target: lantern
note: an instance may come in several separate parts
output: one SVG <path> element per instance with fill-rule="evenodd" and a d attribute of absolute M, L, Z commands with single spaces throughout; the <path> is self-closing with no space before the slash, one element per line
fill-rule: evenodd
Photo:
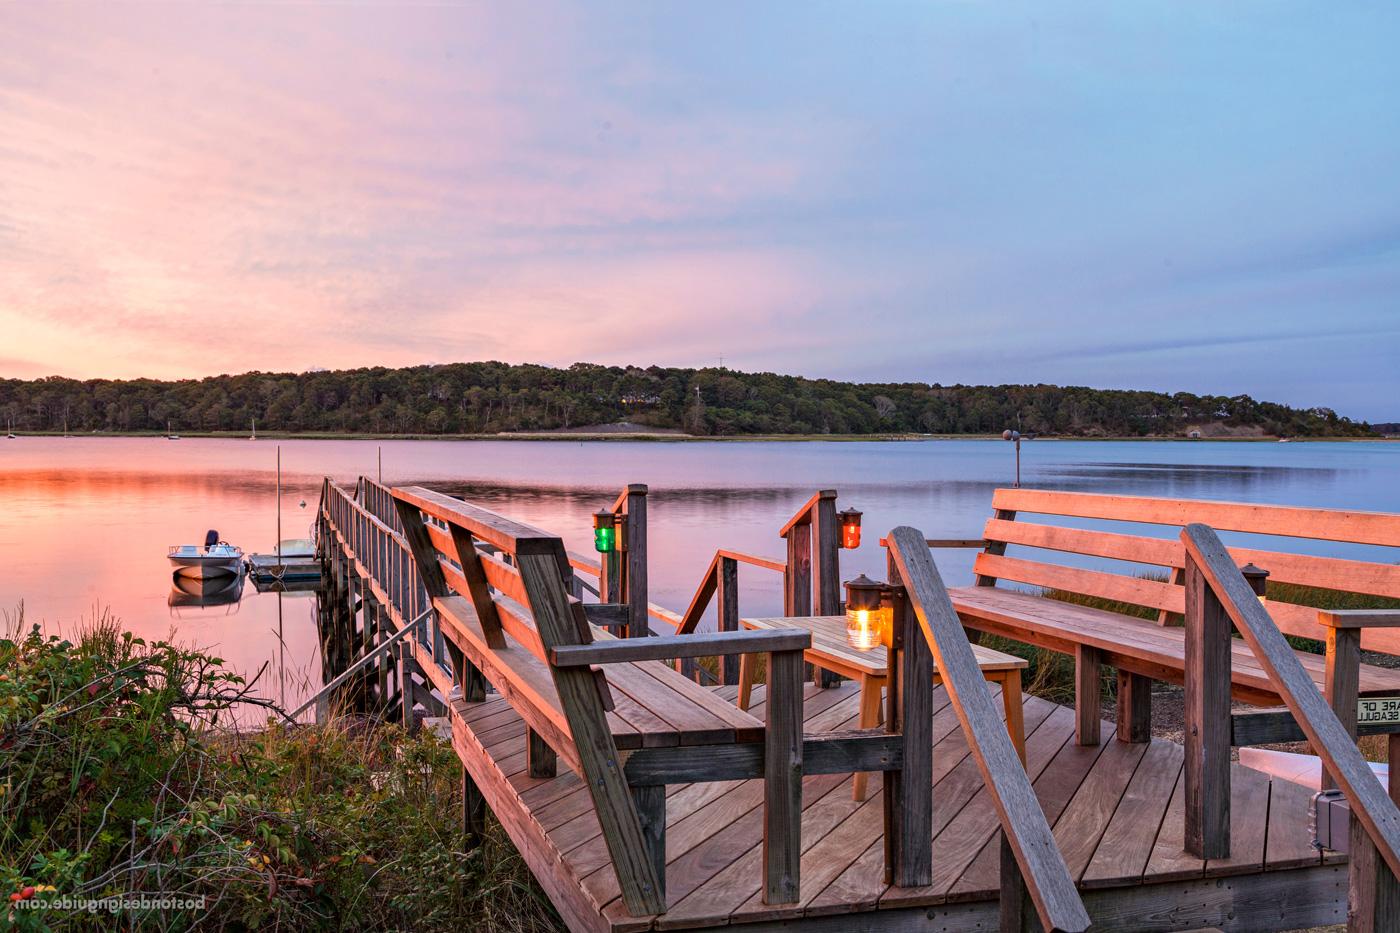
<path fill-rule="evenodd" d="M 1261 604 L 1266 604 L 1267 579 L 1269 575 L 1268 571 L 1258 567 L 1251 562 L 1239 569 L 1246 581 L 1259 600 Z"/>
<path fill-rule="evenodd" d="M 870 651 L 885 641 L 884 613 L 881 608 L 881 598 L 885 585 L 879 582 L 871 580 L 863 574 L 846 583 L 846 621 L 848 644 L 857 651 Z"/>
<path fill-rule="evenodd" d="M 861 524 L 862 512 L 849 507 L 838 514 L 841 530 L 841 547 L 845 549 L 856 549 L 860 546 L 861 534 Z"/>
<path fill-rule="evenodd" d="M 594 514 L 593 519 L 594 539 L 595 551 L 605 554 L 616 551 L 616 515 L 609 511 L 601 511 Z"/>

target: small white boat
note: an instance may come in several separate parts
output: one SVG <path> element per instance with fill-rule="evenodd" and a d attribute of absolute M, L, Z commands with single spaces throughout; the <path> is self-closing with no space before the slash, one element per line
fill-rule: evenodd
<path fill-rule="evenodd" d="M 216 530 L 209 530 L 203 547 L 195 545 L 177 545 L 169 547 L 168 556 L 176 574 L 201 579 L 222 576 L 237 576 L 242 574 L 244 553 L 241 548 L 221 541 Z"/>

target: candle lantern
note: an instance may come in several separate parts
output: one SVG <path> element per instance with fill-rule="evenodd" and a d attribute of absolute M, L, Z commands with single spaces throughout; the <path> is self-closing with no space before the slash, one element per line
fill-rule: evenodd
<path fill-rule="evenodd" d="M 610 511 L 601 511 L 594 514 L 593 518 L 594 540 L 595 550 L 600 553 L 607 554 L 616 551 L 616 515 Z"/>
<path fill-rule="evenodd" d="M 846 583 L 846 616 L 848 644 L 857 651 L 869 651 L 885 642 L 884 613 L 881 608 L 881 597 L 886 585 L 862 575 Z"/>
<path fill-rule="evenodd" d="M 1251 562 L 1239 569 L 1252 590 L 1258 598 L 1261 604 L 1266 604 L 1267 580 L 1269 572 L 1255 565 Z"/>
<path fill-rule="evenodd" d="M 846 549 L 856 549 L 860 546 L 861 536 L 861 524 L 862 512 L 851 507 L 838 513 L 841 530 L 841 548 Z"/>

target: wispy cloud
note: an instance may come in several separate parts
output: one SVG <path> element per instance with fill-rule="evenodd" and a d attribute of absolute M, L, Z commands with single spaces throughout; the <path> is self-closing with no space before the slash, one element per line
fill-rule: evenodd
<path fill-rule="evenodd" d="M 1239 4 L 1226 13 L 1164 3 L 1133 7 L 699 7 L 534 3 L 501 5 L 57 3 L 0 6 L 0 374 L 158 375 L 475 359 L 735 365 L 869 379 L 1062 381 L 1247 392 L 1382 416 L 1381 393 L 1334 375 L 1350 361 L 1400 349 L 1389 320 L 1400 280 L 1400 135 L 1388 89 L 1400 82 L 1395 14 L 1313 6 L 1282 23 L 1268 5 Z M 1265 332 L 1270 358 L 1222 368 L 1219 357 L 1258 345 Z M 1394 396 L 1395 368 L 1372 370 Z"/>

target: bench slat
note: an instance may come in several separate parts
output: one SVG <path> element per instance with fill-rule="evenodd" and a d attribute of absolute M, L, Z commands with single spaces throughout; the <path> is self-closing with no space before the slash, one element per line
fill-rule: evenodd
<path fill-rule="evenodd" d="M 1184 550 L 1177 540 L 1056 526 L 991 518 L 986 524 L 984 532 L 986 539 L 1025 546 L 1175 569 L 1184 568 Z M 1391 598 L 1400 598 L 1400 565 L 1246 548 L 1228 548 L 1230 555 L 1238 565 L 1253 563 L 1269 571 L 1271 581 Z"/>
<path fill-rule="evenodd" d="M 1074 644 L 1087 644 L 1103 651 L 1111 664 L 1137 662 L 1160 670 L 1143 672 L 1170 682 L 1181 683 L 1184 663 L 1184 630 L 1174 627 L 1162 627 L 1149 620 L 1137 619 L 1101 610 L 1009 590 L 973 586 L 951 589 L 949 593 L 961 617 L 967 625 L 1058 650 Z M 1276 698 L 1269 676 L 1242 640 L 1235 638 L 1232 642 L 1232 677 L 1244 700 Z M 1370 694 L 1400 692 L 1400 671 L 1363 664 L 1361 668 L 1361 693 Z M 1298 658 L 1319 687 L 1325 682 L 1325 662 L 1323 656 L 1299 651 Z M 1018 629 L 1024 637 L 1010 633 Z"/>
<path fill-rule="evenodd" d="M 1203 523 L 1222 530 L 1394 547 L 1400 547 L 1400 514 L 1294 507 L 1215 501 L 1107 495 L 1043 490 L 998 488 L 993 495 L 993 509 L 1183 527 L 1192 523 Z"/>
<path fill-rule="evenodd" d="M 1008 557 L 984 552 L 977 556 L 974 567 L 977 574 L 1031 585 L 1063 590 L 1175 613 L 1184 613 L 1185 603 L 1184 589 L 1168 583 L 1116 574 Z"/>

